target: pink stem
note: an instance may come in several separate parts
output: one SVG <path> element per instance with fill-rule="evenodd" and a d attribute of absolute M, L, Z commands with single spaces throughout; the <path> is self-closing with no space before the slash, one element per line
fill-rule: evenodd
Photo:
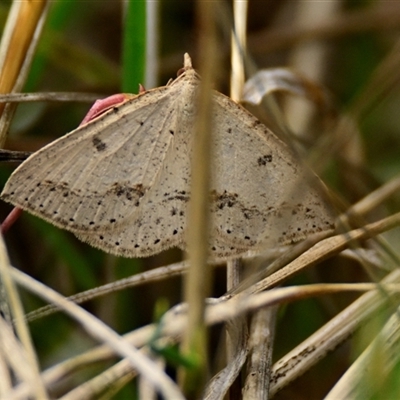
<path fill-rule="evenodd" d="M 22 214 L 23 210 L 17 207 L 14 207 L 13 209 L 8 215 L 1 225 L 1 233 L 4 235 L 9 229 L 16 221 L 19 217 Z"/>

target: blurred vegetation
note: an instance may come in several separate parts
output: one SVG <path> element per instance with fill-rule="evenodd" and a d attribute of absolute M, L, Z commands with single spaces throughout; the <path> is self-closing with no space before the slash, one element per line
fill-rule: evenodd
<path fill-rule="evenodd" d="M 75 2 L 59 0 L 52 4 L 25 90 L 30 92 L 59 91 L 90 92 L 108 94 L 120 92 L 137 84 L 128 83 L 129 73 L 143 75 L 143 60 L 132 55 L 128 38 L 139 35 L 136 24 L 123 24 L 121 2 L 111 1 Z M 70 232 L 62 231 L 25 213 L 5 237 L 12 264 L 50 286 L 66 296 L 146 270 L 180 260 L 182 256 L 180 251 L 173 249 L 156 256 L 139 260 L 118 259 L 79 242 Z M 351 111 L 354 103 L 363 97 L 377 69 L 398 43 L 400 26 L 400 7 L 392 2 L 370 1 L 341 1 L 335 19 L 354 13 L 367 13 L 374 8 L 381 10 L 392 8 L 387 26 L 378 19 L 355 32 L 341 32 L 339 24 L 336 34 L 325 35 L 317 31 L 308 43 L 315 41 L 322 44 L 327 52 L 319 82 L 330 94 L 339 117 Z M 400 112 L 400 86 L 398 77 L 386 77 L 393 82 L 378 99 L 366 98 L 372 105 L 360 120 L 354 121 L 361 135 L 356 138 L 358 159 L 351 169 L 334 158 L 325 174 L 329 185 L 351 204 L 397 174 L 400 169 Z M 6 146 L 10 149 L 34 151 L 78 126 L 89 107 L 88 103 L 25 103 L 18 107 Z M 87 303 L 83 306 L 100 317 L 121 334 L 153 321 L 153 312 L 158 299 L 166 298 L 172 306 L 181 300 L 181 279 L 174 279 L 130 289 Z M 285 45 L 271 49 L 267 41 L 264 46 L 258 39 L 274 32 L 289 34 L 296 29 L 296 8 L 300 2 L 273 0 L 249 1 L 249 53 L 259 68 L 291 65 L 291 56 L 298 43 L 295 36 Z M 194 2 L 161 1 L 159 13 L 159 85 L 163 85 L 181 68 L 183 52 L 190 52 L 195 67 L 197 63 Z M 352 301 L 356 295 L 344 294 L 303 301 L 280 308 L 278 320 L 275 358 L 284 354 Z M 32 334 L 43 368 L 92 345 L 91 340 L 66 317 L 58 314 L 31 323 Z M 320 399 L 347 368 L 353 356 L 351 344 L 347 343 L 278 395 L 277 399 Z M 286 284 L 322 282 L 356 282 L 368 280 L 367 274 L 356 262 L 342 258 L 340 262 L 331 260 L 292 280 Z M 227 89 L 229 82 L 229 31 L 221 22 L 220 56 L 225 69 L 219 74 L 218 87 Z M 226 291 L 224 272 L 218 269 L 215 273 L 214 295 L 218 296 Z M 23 292 L 24 305 L 27 313 L 42 304 L 32 296 Z M 133 382 L 113 397 L 117 399 L 132 398 L 135 389 Z M 6 164 L 0 166 L 0 179 L 2 186 L 15 166 Z M 385 209 L 376 210 L 379 215 L 399 210 L 398 197 Z M 0 7 L 0 23 L 4 25 L 9 2 L 1 2 Z M 1 203 L 0 215 L 3 220 L 12 207 Z M 215 355 L 221 339 L 217 338 L 209 344 Z M 394 233 L 388 236 L 395 250 L 398 236 Z M 321 125 L 318 121 L 309 128 L 316 132 Z M 387 389 L 400 387 L 390 380 Z"/>

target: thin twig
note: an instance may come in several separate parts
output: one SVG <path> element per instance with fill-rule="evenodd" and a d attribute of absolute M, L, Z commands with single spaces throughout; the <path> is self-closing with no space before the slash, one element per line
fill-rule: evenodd
<path fill-rule="evenodd" d="M 38 92 L 36 93 L 20 93 L 0 94 L 0 103 L 8 103 L 39 102 L 77 102 L 92 103 L 101 98 L 107 97 L 107 94 L 102 94 L 74 92 Z"/>
<path fill-rule="evenodd" d="M 77 304 L 80 304 L 98 297 L 125 289 L 134 287 L 140 285 L 159 281 L 176 276 L 180 275 L 186 271 L 188 267 L 188 263 L 184 261 L 162 267 L 147 271 L 113 282 L 70 296 L 68 300 Z M 49 315 L 61 310 L 54 304 L 50 304 L 40 308 L 29 313 L 25 316 L 26 320 L 30 322 Z"/>

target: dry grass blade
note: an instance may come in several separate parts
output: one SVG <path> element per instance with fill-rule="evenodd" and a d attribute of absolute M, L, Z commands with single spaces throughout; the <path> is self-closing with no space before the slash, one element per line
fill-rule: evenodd
<path fill-rule="evenodd" d="M 3 350 L 1 346 L 0 347 L 0 395 L 7 392 L 11 389 L 12 385 L 12 381 L 5 353 Z"/>
<path fill-rule="evenodd" d="M 306 77 L 295 71 L 287 68 L 272 68 L 270 69 L 264 69 L 259 71 L 246 81 L 243 91 L 242 101 L 255 105 L 259 105 L 262 101 L 263 97 L 276 92 L 280 92 L 287 93 L 310 99 L 321 111 L 325 113 L 332 110 L 332 106 L 331 101 L 322 87 Z"/>
<path fill-rule="evenodd" d="M 253 263 L 257 267 L 256 272 L 251 275 L 240 283 L 237 287 L 228 292 L 230 294 L 237 294 L 247 289 L 256 282 L 260 282 L 261 280 L 289 264 L 291 262 L 327 237 L 331 235 L 332 232 L 328 231 L 313 235 L 312 235 L 303 241 L 295 245 L 282 254 L 271 263 L 269 263 L 269 257 L 264 266 L 264 258 L 262 255 L 254 260 Z"/>
<path fill-rule="evenodd" d="M 376 392 L 382 393 L 383 389 L 382 386 L 388 375 L 398 363 L 400 358 L 400 334 L 399 311 L 398 309 L 385 325 L 378 336 L 359 357 L 352 365 L 325 398 L 327 400 L 334 400 L 339 398 L 352 400 L 362 398 L 367 399 L 372 398 Z"/>
<path fill-rule="evenodd" d="M 141 399 L 157 400 L 157 394 L 152 385 L 145 379 L 141 377 L 139 377 L 138 388 L 138 398 Z M 151 354 L 153 359 L 160 367 L 161 368 L 165 369 L 166 365 L 164 359 L 153 354 Z M 144 350 L 147 354 L 152 352 L 150 350 L 149 352 L 147 346 Z"/>
<path fill-rule="evenodd" d="M 249 352 L 248 343 L 248 326 L 246 318 L 241 317 L 227 322 L 225 327 L 226 333 L 226 352 L 227 363 L 226 367 L 211 379 L 206 388 L 205 398 L 210 399 L 218 399 L 224 396 L 235 381 L 239 379 L 242 368 L 246 361 Z M 241 269 L 242 267 L 240 259 L 228 260 L 226 267 L 227 279 L 227 291 L 233 289 L 239 285 L 241 278 Z"/>
<path fill-rule="evenodd" d="M 61 102 L 84 102 L 93 103 L 100 98 L 106 97 L 106 95 L 102 94 L 87 93 L 75 92 L 45 92 L 39 93 L 20 93 L 0 94 L 0 103 L 11 103 L 15 102 L 19 103 L 26 102 L 42 102 L 46 101 Z"/>
<path fill-rule="evenodd" d="M 4 242 L 2 237 L 0 237 L 0 273 L 2 285 L 4 285 L 4 292 L 8 301 L 12 316 L 17 319 L 14 326 L 17 335 L 23 346 L 26 356 L 27 363 L 22 364 L 29 372 L 29 376 L 34 377 L 29 380 L 31 385 L 32 393 L 39 398 L 47 399 L 46 391 L 40 376 L 40 370 L 27 325 L 23 318 L 24 313 L 22 303 L 14 282 L 11 276 L 10 265 Z"/>
<path fill-rule="evenodd" d="M 270 391 L 271 397 L 292 381 L 300 376 L 350 336 L 365 320 L 369 318 L 383 306 L 387 304 L 387 296 L 382 296 L 382 292 L 372 291 L 363 295 L 344 310 L 334 317 L 325 325 L 275 363 L 272 369 L 272 381 Z M 382 280 L 381 284 L 400 283 L 400 271 L 396 270 Z"/>
<path fill-rule="evenodd" d="M 325 285 L 312 285 L 308 287 L 292 288 L 282 288 L 248 297 L 238 296 L 224 302 L 218 301 L 208 306 L 207 310 L 206 319 L 207 324 L 217 324 L 237 317 L 244 313 L 250 312 L 266 306 L 289 301 L 293 301 L 311 296 L 315 296 L 323 294 L 339 292 L 344 290 L 357 291 L 363 291 L 376 289 L 376 284 L 353 284 Z M 83 365 L 101 360 L 109 359 L 114 353 L 105 344 L 85 355 L 80 356 L 62 363 L 46 371 L 43 376 L 46 384 L 50 384 L 60 380 L 60 379 Z M 162 325 L 161 337 L 180 337 L 185 328 L 186 320 L 185 308 L 180 307 L 176 307 L 165 315 Z M 141 328 L 125 336 L 125 340 L 137 347 L 141 347 L 149 342 L 154 334 L 155 326 L 150 325 Z M 15 389 L 15 398 L 22 399 L 26 397 L 27 387 L 20 387 Z M 399 290 L 399 286 L 384 285 L 386 290 Z M 230 372 L 228 368 L 226 372 Z"/>
<path fill-rule="evenodd" d="M 314 296 L 322 295 L 344 291 L 359 291 L 380 290 L 379 284 L 371 283 L 356 283 L 354 284 L 320 284 L 306 285 L 299 287 L 294 286 L 282 288 L 275 288 L 269 291 L 260 293 L 244 298 L 240 295 L 220 304 L 210 307 L 209 314 L 209 323 L 216 323 L 229 318 L 234 318 L 246 312 L 253 311 L 265 306 L 278 304 Z M 381 287 L 388 292 L 399 292 L 400 284 L 387 284 Z"/>
<path fill-rule="evenodd" d="M 68 301 L 53 290 L 43 285 L 17 270 L 14 269 L 12 273 L 16 282 L 41 297 L 56 304 L 76 320 L 80 322 L 87 332 L 93 336 L 107 343 L 113 348 L 116 353 L 128 358 L 133 366 L 142 374 L 168 399 L 182 399 L 184 398 L 171 379 L 166 376 L 154 363 L 144 356 L 136 349 L 130 345 L 110 328 L 92 315 L 75 304 Z"/>
<path fill-rule="evenodd" d="M 346 213 L 347 217 L 352 217 L 354 216 L 359 217 L 368 213 L 374 209 L 378 206 L 382 204 L 393 195 L 400 190 L 400 177 L 398 174 L 386 183 L 376 190 L 370 193 L 361 200 L 352 206 Z M 341 217 L 343 224 L 347 224 L 345 220 L 343 220 L 345 216 Z"/>
<path fill-rule="evenodd" d="M 381 233 L 399 226 L 400 222 L 400 212 L 380 221 L 366 225 L 364 228 L 356 229 L 345 234 L 338 235 L 324 240 L 320 242 L 283 268 L 272 275 L 253 285 L 249 290 L 250 293 L 256 293 L 277 285 L 305 268 L 308 268 L 325 259 L 339 253 L 349 246 L 361 240 L 373 237 Z"/>
<path fill-rule="evenodd" d="M 276 317 L 277 307 L 269 307 L 271 308 L 262 309 L 258 311 L 253 315 L 251 323 L 249 345 L 251 352 L 247 368 L 247 373 L 243 389 L 243 400 L 270 399 L 270 386 L 273 348 L 275 332 Z"/>
<path fill-rule="evenodd" d="M 92 365 L 100 361 L 109 360 L 115 358 L 115 352 L 107 344 L 103 344 L 95 348 L 77 356 L 69 358 L 67 360 L 53 366 L 43 372 L 43 380 L 47 386 L 54 386 L 75 372 L 84 369 L 87 365 Z M 125 340 L 137 347 L 142 347 L 147 344 L 154 334 L 156 327 L 153 325 L 149 325 L 141 328 L 131 333 L 129 333 L 123 336 Z M 23 383 L 14 387 L 14 398 L 24 400 L 29 394 L 29 387 Z M 132 368 L 130 361 L 125 358 L 121 363 L 128 362 L 131 368 Z M 117 370 L 124 367 L 116 367 Z"/>
<path fill-rule="evenodd" d="M 160 2 L 157 0 L 155 1 L 147 2 L 146 7 L 146 17 L 147 21 L 146 28 L 146 60 L 145 83 L 145 87 L 153 87 L 157 86 L 157 77 L 159 66 L 159 60 L 158 56 L 159 50 L 159 16 Z"/>
<path fill-rule="evenodd" d="M 0 93 L 7 93 L 13 91 L 21 91 L 29 71 L 32 60 L 47 14 L 50 2 L 46 0 L 40 0 L 33 2 L 24 2 L 14 1 L 11 8 L 3 34 L 0 46 Z M 9 126 L 16 106 L 8 103 L 6 106 L 0 104 L 0 146 L 4 144 Z"/>
<path fill-rule="evenodd" d="M 127 359 L 123 359 L 105 371 L 86 382 L 78 386 L 60 398 L 60 400 L 89 400 L 94 398 L 98 398 L 106 392 L 109 397 L 111 394 L 110 392 L 115 386 L 117 390 L 121 386 L 123 386 L 137 375 L 136 371 L 132 367 L 131 362 Z"/>
<path fill-rule="evenodd" d="M 28 158 L 32 153 L 29 152 L 19 151 L 4 150 L 0 149 L 0 161 L 13 162 L 21 162 Z"/>
<path fill-rule="evenodd" d="M 320 284 L 306 285 L 299 287 L 294 287 L 276 288 L 272 290 L 252 295 L 239 295 L 225 299 L 221 298 L 209 305 L 206 312 L 206 322 L 210 325 L 217 324 L 237 317 L 243 314 L 257 310 L 263 307 L 284 303 L 315 296 L 325 295 L 331 293 L 337 293 L 343 291 L 353 291 L 360 292 L 372 290 L 380 290 L 380 286 L 374 283 L 358 283 L 354 284 Z M 169 317 L 163 324 L 161 337 L 167 336 L 178 337 L 184 329 L 186 322 L 186 315 L 183 311 Z M 398 284 L 386 284 L 381 287 L 388 292 L 398 292 L 400 287 Z M 146 344 L 135 340 L 135 345 Z"/>
<path fill-rule="evenodd" d="M 38 399 L 44 399 L 48 398 L 47 394 L 41 389 L 43 382 L 40 375 L 31 366 L 32 364 L 29 353 L 25 350 L 21 344 L 16 338 L 14 332 L 3 318 L 0 318 L 0 345 L 1 351 L 4 356 L 4 366 L 7 364 L 17 378 L 28 386 L 30 393 Z M 11 382 L 11 380 L 7 383 L 7 377 L 3 375 L 4 380 L 2 383 L 3 386 L 0 394 L 1 398 L 14 399 Z"/>
<path fill-rule="evenodd" d="M 236 381 L 240 381 L 240 373 L 248 355 L 248 350 L 247 341 L 248 333 L 247 320 L 244 318 L 239 318 L 235 320 L 227 322 L 225 327 L 226 333 L 226 352 L 227 364 L 225 368 L 213 377 L 207 385 L 206 389 L 205 398 L 212 399 L 218 399 L 223 397 L 229 389 L 233 393 L 232 385 Z M 231 67 L 230 90 L 230 97 L 239 103 L 243 88 L 245 77 L 244 59 L 246 52 L 246 42 L 248 1 L 233 1 L 233 29 L 231 35 Z M 240 259 L 227 260 L 226 268 L 227 280 L 227 291 L 231 290 L 240 283 L 241 275 L 241 263 Z"/>
<path fill-rule="evenodd" d="M 247 17 L 248 1 L 234 1 L 233 3 L 234 11 L 234 29 L 232 33 L 231 45 L 232 47 L 231 66 L 232 70 L 231 75 L 231 86 L 230 90 L 231 98 L 236 101 L 240 101 L 244 83 L 245 75 L 244 70 L 243 59 L 245 58 L 246 48 Z"/>
<path fill-rule="evenodd" d="M 141 273 L 101 286 L 71 296 L 67 298 L 68 300 L 78 304 L 94 299 L 98 297 L 128 288 L 159 281 L 177 276 L 187 271 L 188 263 L 185 261 L 169 265 L 164 267 L 160 267 L 152 270 Z M 27 321 L 32 321 L 50 315 L 60 310 L 54 304 L 50 304 L 29 313 L 25 317 Z"/>
<path fill-rule="evenodd" d="M 24 382 L 32 388 L 32 391 L 37 386 L 36 382 L 37 376 L 32 368 L 30 368 L 30 362 L 29 358 L 21 344 L 17 339 L 12 329 L 4 319 L 0 317 L 0 346 L 2 358 L 3 372 L 3 379 L 0 394 L 3 397 L 12 387 L 11 383 L 12 383 L 10 375 L 6 368 L 9 366 L 13 373 L 20 381 Z"/>
<path fill-rule="evenodd" d="M 191 172 L 191 198 L 188 222 L 188 250 L 191 263 L 184 285 L 184 296 L 189 308 L 189 319 L 187 329 L 182 344 L 183 353 L 195 358 L 196 368 L 190 371 L 181 367 L 179 371 L 181 386 L 186 394 L 197 397 L 201 392 L 207 375 L 207 334 L 204 323 L 204 301 L 209 295 L 211 288 L 211 277 L 210 268 L 207 264 L 210 227 L 210 214 L 208 193 L 210 189 L 211 167 L 213 156 L 211 150 L 213 119 L 213 108 L 212 91 L 215 73 L 215 64 L 217 47 L 216 36 L 215 3 L 198 1 L 197 8 L 198 27 L 200 33 L 199 48 L 202 55 L 200 66 L 202 80 L 197 97 L 198 107 L 195 124 L 194 147 L 195 151 L 192 157 Z"/>
<path fill-rule="evenodd" d="M 239 375 L 246 361 L 249 352 L 248 341 L 248 334 L 246 320 L 245 318 L 237 318 L 226 323 L 227 330 L 227 334 L 229 334 L 230 351 L 235 350 L 234 352 L 230 354 L 226 367 L 213 376 L 207 384 L 203 398 L 206 400 L 218 400 L 223 398 L 227 393 Z"/>

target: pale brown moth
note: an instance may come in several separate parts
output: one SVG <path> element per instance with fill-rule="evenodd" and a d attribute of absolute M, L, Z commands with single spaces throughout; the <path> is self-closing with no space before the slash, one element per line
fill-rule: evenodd
<path fill-rule="evenodd" d="M 151 255 L 173 246 L 185 247 L 185 234 L 187 226 L 187 210 L 190 197 L 192 143 L 196 116 L 196 94 L 201 79 L 192 67 L 190 57 L 185 54 L 185 65 L 179 76 L 171 84 L 146 91 L 110 109 L 86 124 L 51 143 L 32 155 L 16 169 L 9 179 L 1 195 L 2 199 L 73 233 L 82 240 L 107 252 L 126 257 L 142 257 Z M 324 197 L 322 184 L 298 159 L 291 149 L 245 109 L 221 93 L 213 92 L 213 159 L 210 201 L 212 221 L 210 240 L 210 253 L 213 260 L 243 256 L 250 250 L 259 250 L 297 242 L 314 233 L 333 228 L 334 214 Z"/>

